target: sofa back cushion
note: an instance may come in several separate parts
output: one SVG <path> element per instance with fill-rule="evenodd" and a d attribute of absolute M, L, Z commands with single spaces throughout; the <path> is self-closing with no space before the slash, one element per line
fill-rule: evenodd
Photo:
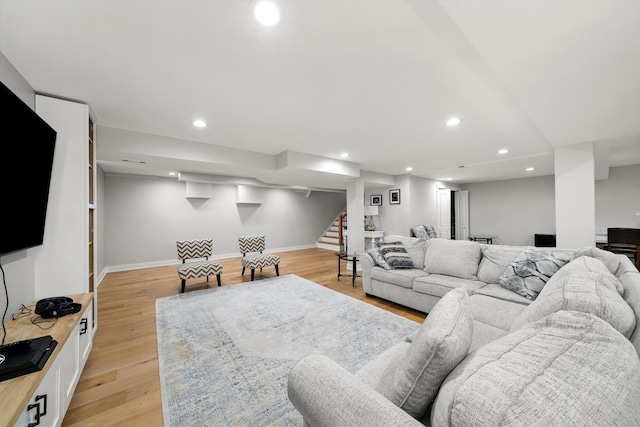
<path fill-rule="evenodd" d="M 600 260 L 585 256 L 581 256 L 565 266 L 548 281 L 536 300 L 531 303 L 516 319 L 512 325 L 510 331 L 515 331 L 527 324 L 542 318 L 556 311 L 567 310 L 594 314 L 607 322 L 628 339 L 636 327 L 636 319 L 633 311 L 621 296 L 623 289 L 620 282 L 607 268 Z"/>
<path fill-rule="evenodd" d="M 419 419 L 424 415 L 433 402 L 442 382 L 456 365 L 465 357 L 470 347 L 473 333 L 473 320 L 469 306 L 469 296 L 464 289 L 455 289 L 446 294 L 433 308 L 417 332 L 406 353 L 401 360 L 394 360 L 394 366 L 386 380 L 380 384 L 378 391 L 384 396 L 412 416 Z"/>
<path fill-rule="evenodd" d="M 486 245 L 482 247 L 482 256 L 478 270 L 477 277 L 480 281 L 491 284 L 498 284 L 500 278 L 505 270 L 516 257 L 521 254 L 526 247 L 522 246 L 496 245 Z"/>
<path fill-rule="evenodd" d="M 631 343 L 603 320 L 592 314 L 560 311 L 485 345 L 472 353 L 452 371 L 441 387 L 431 413 L 431 425 L 462 426 L 478 425 L 495 426 L 501 425 L 518 426 L 567 426 L 640 425 L 640 360 Z"/>
<path fill-rule="evenodd" d="M 557 271 L 571 260 L 573 252 L 550 250 L 526 249 L 513 260 L 505 270 L 499 280 L 499 285 L 531 300 L 535 300 L 546 283 Z"/>
<path fill-rule="evenodd" d="M 482 247 L 479 243 L 471 241 L 442 239 L 431 239 L 427 241 L 427 246 L 424 262 L 424 271 L 431 274 L 441 274 L 471 280 L 477 280 L 477 275 L 478 267 L 482 254 Z"/>

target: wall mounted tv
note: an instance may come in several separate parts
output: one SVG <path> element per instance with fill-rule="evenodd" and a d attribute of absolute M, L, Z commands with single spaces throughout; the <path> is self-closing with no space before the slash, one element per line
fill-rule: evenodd
<path fill-rule="evenodd" d="M 2 174 L 0 181 L 0 197 L 2 201 L 2 217 L 0 227 L 3 231 L 0 235 L 0 255 L 11 253 L 43 244 L 45 223 L 57 132 L 50 126 L 4 84 L 0 81 L 0 102 L 3 112 L 0 117 L 2 152 L 0 156 L 0 170 Z"/>

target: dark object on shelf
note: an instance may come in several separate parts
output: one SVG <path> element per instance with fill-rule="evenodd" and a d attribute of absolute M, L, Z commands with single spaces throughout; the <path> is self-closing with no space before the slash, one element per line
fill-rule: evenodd
<path fill-rule="evenodd" d="M 556 236 L 553 234 L 534 234 L 534 246 L 537 247 L 556 247 Z"/>
<path fill-rule="evenodd" d="M 14 342 L 0 346 L 0 381 L 3 381 L 41 370 L 44 366 L 58 343 L 49 335 L 42 337 Z"/>
<path fill-rule="evenodd" d="M 640 249 L 640 229 L 630 228 L 607 228 L 607 244 L 605 247 L 607 250 L 617 254 L 623 254 L 628 256 L 633 262 L 640 270 L 640 260 L 638 257 L 638 253 Z"/>

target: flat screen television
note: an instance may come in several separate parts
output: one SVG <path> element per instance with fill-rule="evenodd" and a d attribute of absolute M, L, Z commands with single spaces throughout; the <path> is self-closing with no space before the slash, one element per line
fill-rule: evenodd
<path fill-rule="evenodd" d="M 2 109 L 0 116 L 0 135 L 2 146 L 0 157 L 0 170 L 3 176 L 0 180 L 0 197 L 2 208 L 2 218 L 0 224 L 0 255 L 20 251 L 43 244 L 45 224 L 57 132 L 50 126 L 4 84 L 0 81 L 0 105 Z"/>

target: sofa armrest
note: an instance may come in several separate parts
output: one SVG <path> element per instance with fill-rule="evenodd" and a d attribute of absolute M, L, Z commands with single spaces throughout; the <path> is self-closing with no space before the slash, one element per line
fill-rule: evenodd
<path fill-rule="evenodd" d="M 399 427 L 408 426 L 424 426 L 418 421 L 409 415 L 351 373 L 326 356 L 313 354 L 301 359 L 288 376 L 288 393 L 289 399 L 297 410 L 302 414 L 306 425 L 313 427 L 320 427 L 393 426 Z"/>
<path fill-rule="evenodd" d="M 366 294 L 370 294 L 372 290 L 371 279 L 371 272 L 372 268 L 376 265 L 374 259 L 367 253 L 365 253 L 360 256 L 359 260 L 362 271 L 362 277 L 363 289 Z"/>

